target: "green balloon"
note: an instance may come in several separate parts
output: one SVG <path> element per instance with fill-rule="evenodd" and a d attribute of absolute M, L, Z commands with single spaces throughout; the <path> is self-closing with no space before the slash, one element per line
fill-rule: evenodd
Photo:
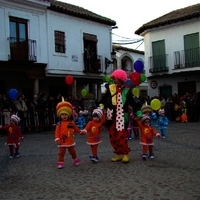
<path fill-rule="evenodd" d="M 146 77 L 143 73 L 140 77 L 140 81 L 141 83 L 145 82 L 146 78 Z"/>

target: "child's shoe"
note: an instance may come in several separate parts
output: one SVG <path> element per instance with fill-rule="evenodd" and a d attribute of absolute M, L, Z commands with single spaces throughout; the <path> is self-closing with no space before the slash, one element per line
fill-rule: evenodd
<path fill-rule="evenodd" d="M 74 158 L 73 165 L 76 166 L 80 165 L 80 161 L 77 157 L 75 160 Z"/>
<path fill-rule="evenodd" d="M 64 166 L 64 162 L 58 162 L 57 164 L 57 168 L 60 169 L 62 169 Z"/>
<path fill-rule="evenodd" d="M 93 156 L 89 156 L 90 160 L 95 163 L 99 161 L 99 158 L 96 156 L 97 157 Z"/>
<path fill-rule="evenodd" d="M 14 155 L 12 154 L 10 154 L 9 158 L 12 159 L 14 158 Z"/>
<path fill-rule="evenodd" d="M 14 157 L 18 158 L 20 154 L 21 153 L 17 152 L 14 154 Z"/>
<path fill-rule="evenodd" d="M 146 154 L 142 154 L 141 156 L 143 160 L 146 160 L 147 155 Z"/>
<path fill-rule="evenodd" d="M 152 153 L 153 154 L 149 154 L 148 157 L 149 158 L 153 159 L 154 158 L 154 154 Z"/>

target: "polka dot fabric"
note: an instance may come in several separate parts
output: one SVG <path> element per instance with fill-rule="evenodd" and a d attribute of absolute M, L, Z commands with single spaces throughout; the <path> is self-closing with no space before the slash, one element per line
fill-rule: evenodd
<path fill-rule="evenodd" d="M 118 93 L 117 96 L 117 102 L 116 117 L 116 127 L 117 131 L 122 131 L 124 128 L 124 119 L 123 106 L 122 97 L 121 93 Z"/>

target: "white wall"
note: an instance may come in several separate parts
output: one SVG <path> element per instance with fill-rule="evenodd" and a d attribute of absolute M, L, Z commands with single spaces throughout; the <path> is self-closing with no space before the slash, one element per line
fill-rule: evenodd
<path fill-rule="evenodd" d="M 84 53 L 83 44 L 83 33 L 87 33 L 91 34 L 96 35 L 98 40 L 97 47 L 97 54 L 103 56 L 103 62 L 105 56 L 110 58 L 111 47 L 110 26 L 105 25 L 86 20 L 58 13 L 52 11 L 48 11 L 48 32 L 47 30 L 48 36 L 48 47 L 49 61 L 47 69 L 47 73 L 64 74 L 84 75 L 82 71 L 83 71 L 83 51 Z M 64 54 L 55 53 L 54 40 L 54 31 L 56 30 L 65 32 L 66 40 L 66 53 Z M 76 55 L 78 58 L 78 62 L 72 62 L 72 55 Z M 104 61 L 102 64 L 104 65 Z"/>
<path fill-rule="evenodd" d="M 168 65 L 169 69 L 168 74 L 174 73 L 174 52 L 184 50 L 184 35 L 200 32 L 200 19 L 195 19 L 195 21 L 193 20 L 189 22 L 184 22 L 177 24 L 173 24 L 169 26 L 165 26 L 161 28 L 157 28 L 147 33 L 144 38 L 145 48 L 145 63 L 147 63 L 150 61 L 147 59 L 153 55 L 152 50 L 152 42 L 161 40 L 165 40 L 165 47 L 166 53 L 168 56 Z M 150 76 L 149 70 L 150 66 L 146 65 L 147 76 Z M 194 68 L 190 68 L 190 70 L 196 70 L 195 66 Z M 182 69 L 182 71 L 186 71 L 189 69 Z M 178 71 L 180 70 L 176 70 L 176 72 Z"/>
<path fill-rule="evenodd" d="M 25 19 L 29 21 L 28 24 L 28 39 L 35 40 L 36 40 L 37 44 L 37 62 L 40 63 L 46 63 L 47 61 L 47 39 L 45 36 L 47 31 L 46 28 L 46 21 L 45 8 L 36 8 L 22 4 L 9 3 L 8 5 L 1 3 L 0 6 L 0 22 L 1 26 L 0 33 L 0 42 L 1 46 L 0 51 L 0 60 L 8 61 L 8 56 L 10 53 L 9 41 L 8 39 L 10 36 L 9 20 L 9 16 L 11 16 Z"/>

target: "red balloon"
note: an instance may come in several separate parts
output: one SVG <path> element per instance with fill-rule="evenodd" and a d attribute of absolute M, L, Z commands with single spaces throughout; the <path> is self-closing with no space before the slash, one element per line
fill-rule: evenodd
<path fill-rule="evenodd" d="M 140 85 L 140 73 L 136 72 L 131 72 L 130 75 L 130 79 L 133 85 L 136 86 Z"/>
<path fill-rule="evenodd" d="M 65 80 L 66 84 L 71 85 L 72 85 L 74 80 L 73 76 L 69 75 L 67 76 L 66 76 Z"/>

